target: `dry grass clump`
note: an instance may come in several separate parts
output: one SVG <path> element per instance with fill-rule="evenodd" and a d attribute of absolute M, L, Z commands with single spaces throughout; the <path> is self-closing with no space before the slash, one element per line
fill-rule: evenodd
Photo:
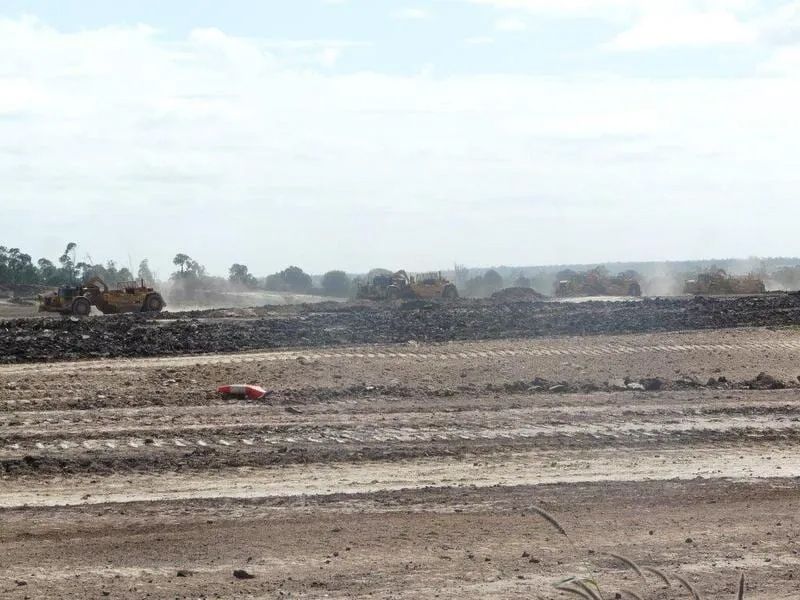
<path fill-rule="evenodd" d="M 633 560 L 623 555 L 611 553 L 604 554 L 617 561 L 636 574 L 645 586 L 649 583 L 645 574 L 652 575 L 668 588 L 672 588 L 673 579 L 681 587 L 692 600 L 703 600 L 702 595 L 692 584 L 683 577 L 677 574 L 669 574 L 652 566 L 640 565 Z M 594 579 L 588 578 L 570 577 L 553 584 L 557 590 L 589 600 L 606 600 L 599 583 Z M 530 509 L 545 520 L 560 534 L 566 537 L 574 550 L 575 546 L 564 527 L 549 513 L 540 507 L 534 506 Z M 645 600 L 644 592 L 640 592 L 627 589 L 620 589 L 614 593 L 613 598 L 622 598 L 626 597 L 636 600 Z M 740 573 L 736 594 L 736 600 L 744 600 L 746 586 L 744 573 Z"/>

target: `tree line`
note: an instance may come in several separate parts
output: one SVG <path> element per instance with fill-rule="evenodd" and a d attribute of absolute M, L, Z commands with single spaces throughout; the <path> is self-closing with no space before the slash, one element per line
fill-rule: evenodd
<path fill-rule="evenodd" d="M 134 276 L 128 267 L 119 267 L 115 261 L 110 260 L 105 263 L 94 263 L 89 255 L 83 260 L 77 260 L 77 243 L 71 242 L 66 245 L 64 252 L 54 262 L 47 258 L 40 258 L 34 262 L 30 254 L 24 253 L 18 248 L 10 248 L 0 245 L 0 284 L 53 286 L 76 285 L 93 277 L 100 277 L 109 284 L 114 285 L 121 282 L 134 280 Z M 140 263 L 137 276 L 152 282 L 153 277 L 146 259 Z"/>
<path fill-rule="evenodd" d="M 326 272 L 318 281 L 316 286 L 313 277 L 296 266 L 289 266 L 281 271 L 262 277 L 258 277 L 252 274 L 246 264 L 235 263 L 229 268 L 227 282 L 244 289 L 294 293 L 299 294 L 319 294 L 340 297 L 347 297 L 353 294 L 354 281 L 345 271 L 335 270 Z M 177 253 L 173 260 L 177 270 L 171 274 L 170 279 L 185 286 L 198 288 L 204 286 L 220 287 L 220 278 L 207 275 L 205 267 L 184 253 Z"/>
<path fill-rule="evenodd" d="M 506 279 L 495 269 L 488 269 L 482 274 L 470 277 L 470 269 L 460 265 L 455 265 L 455 282 L 461 294 L 466 297 L 479 298 L 487 297 L 507 287 L 530 288 L 534 287 L 534 282 L 522 272 L 513 273 Z"/>
<path fill-rule="evenodd" d="M 100 277 L 109 285 L 141 279 L 147 284 L 157 284 L 157 278 L 151 269 L 147 258 L 141 261 L 135 274 L 127 267 L 120 267 L 113 259 L 102 263 L 95 263 L 87 254 L 83 260 L 78 260 L 78 243 L 70 242 L 66 246 L 62 254 L 54 261 L 44 257 L 34 261 L 33 257 L 19 248 L 0 246 L 0 285 L 22 285 L 45 286 L 79 285 L 94 277 Z M 205 266 L 185 253 L 177 253 L 173 260 L 176 270 L 170 274 L 169 279 L 187 289 L 208 287 L 217 288 L 232 284 L 242 288 L 303 294 L 320 293 L 327 295 L 345 297 L 350 296 L 353 286 L 353 279 L 342 270 L 333 270 L 324 274 L 315 285 L 314 279 L 297 266 L 290 266 L 283 270 L 265 277 L 255 277 L 246 265 L 237 263 L 231 265 L 227 279 L 208 275 Z"/>
<path fill-rule="evenodd" d="M 174 270 L 168 278 L 188 293 L 201 289 L 221 289 L 231 285 L 244 289 L 304 294 L 316 294 L 337 297 L 353 297 L 360 279 L 369 279 L 377 273 L 391 273 L 385 269 L 374 269 L 362 278 L 352 276 L 341 270 L 331 270 L 316 278 L 294 265 L 264 277 L 255 276 L 245 264 L 235 263 L 229 268 L 227 278 L 208 275 L 206 267 L 186 253 L 177 253 L 173 259 Z M 147 258 L 140 262 L 135 274 L 127 267 L 119 267 L 113 259 L 97 264 L 86 254 L 83 260 L 78 260 L 78 244 L 70 241 L 55 262 L 45 257 L 34 261 L 32 256 L 17 248 L 0 247 L 0 284 L 49 286 L 78 285 L 96 276 L 101 277 L 109 286 L 122 282 L 142 279 L 146 284 L 153 285 L 158 283 Z M 504 288 L 507 283 L 497 270 L 491 269 L 470 278 L 468 269 L 456 265 L 455 282 L 464 297 L 485 297 Z M 518 287 L 531 287 L 531 280 L 519 273 L 508 280 L 509 284 Z"/>

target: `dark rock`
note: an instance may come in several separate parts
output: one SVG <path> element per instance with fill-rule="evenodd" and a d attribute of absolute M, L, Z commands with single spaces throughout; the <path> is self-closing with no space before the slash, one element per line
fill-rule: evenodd
<path fill-rule="evenodd" d="M 665 386 L 665 381 L 660 378 L 645 378 L 640 380 L 641 385 L 643 386 L 646 391 L 657 391 L 663 389 Z"/>
<path fill-rule="evenodd" d="M 764 372 L 760 372 L 753 380 L 751 380 L 744 383 L 751 389 L 758 389 L 762 390 L 773 389 L 784 389 L 787 384 Z"/>
<path fill-rule="evenodd" d="M 233 571 L 233 576 L 238 579 L 252 579 L 256 576 L 246 571 L 241 569 L 238 569 Z"/>

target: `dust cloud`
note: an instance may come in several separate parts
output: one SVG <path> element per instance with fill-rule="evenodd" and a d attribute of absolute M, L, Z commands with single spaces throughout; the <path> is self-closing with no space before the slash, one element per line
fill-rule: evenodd
<path fill-rule="evenodd" d="M 167 304 L 167 310 L 176 311 L 197 310 L 223 308 L 243 308 L 259 306 L 272 306 L 291 305 L 336 300 L 332 298 L 314 295 L 285 292 L 269 291 L 249 288 L 222 280 L 200 287 L 184 280 L 171 280 L 156 284 Z"/>

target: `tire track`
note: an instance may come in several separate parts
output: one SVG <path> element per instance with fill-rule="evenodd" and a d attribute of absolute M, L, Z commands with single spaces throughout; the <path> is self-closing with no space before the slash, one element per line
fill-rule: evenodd
<path fill-rule="evenodd" d="M 118 370 L 153 367 L 201 366 L 219 364 L 244 364 L 248 363 L 305 360 L 385 360 L 448 361 L 470 359 L 505 357 L 586 357 L 608 355 L 626 355 L 642 353 L 673 353 L 755 351 L 800 351 L 800 340 L 773 340 L 769 341 L 750 341 L 725 344 L 635 344 L 613 343 L 594 345 L 589 341 L 582 342 L 581 346 L 565 346 L 530 343 L 522 347 L 479 350 L 455 351 L 445 349 L 424 351 L 411 349 L 400 351 L 394 346 L 367 349 L 357 348 L 329 351 L 276 351 L 249 353 L 184 355 L 165 357 L 126 359 L 102 359 L 83 362 L 0 366 L 0 376 L 7 376 L 34 373 L 74 373 L 110 369 Z"/>
<path fill-rule="evenodd" d="M 75 452 L 105 453 L 119 451 L 193 447 L 225 449 L 237 447 L 305 447 L 309 445 L 365 444 L 369 445 L 448 442 L 497 441 L 510 444 L 551 437 L 570 438 L 595 437 L 609 439 L 663 439 L 678 434 L 705 436 L 733 434 L 750 438 L 773 436 L 796 437 L 800 432 L 800 417 L 784 418 L 771 415 L 717 418 L 699 416 L 670 421 L 631 421 L 553 425 L 535 421 L 519 420 L 515 426 L 489 424 L 462 426 L 410 426 L 399 423 L 389 427 L 361 427 L 341 428 L 297 427 L 290 431 L 275 432 L 265 428 L 253 429 L 246 424 L 192 426 L 172 428 L 170 435 L 162 428 L 132 430 L 123 435 L 109 436 L 102 430 L 91 431 L 91 435 L 66 435 L 57 431 L 47 436 L 26 434 L 7 436 L 0 447 L 0 457 L 11 458 L 37 453 L 57 454 Z"/>
<path fill-rule="evenodd" d="M 471 457 L 461 459 L 421 457 L 387 464 L 383 462 L 307 464 L 293 465 L 251 473 L 244 478 L 226 471 L 197 474 L 143 474 L 137 476 L 138 486 L 132 488 L 127 475 L 112 475 L 99 482 L 79 475 L 67 482 L 50 480 L 39 486 L 26 481 L 12 482 L 0 489 L 0 508 L 79 505 L 106 503 L 142 503 L 221 498 L 229 499 L 284 498 L 319 494 L 368 493 L 436 487 L 459 487 L 461 483 L 473 489 L 484 487 L 557 484 L 591 482 L 630 482 L 729 478 L 742 480 L 768 477 L 790 481 L 799 467 L 797 453 L 776 456 L 772 447 L 732 448 L 701 448 L 689 455 L 683 450 L 639 450 L 623 453 L 615 449 L 605 449 L 588 454 L 584 451 L 522 452 L 512 456 L 488 457 L 478 471 Z"/>

